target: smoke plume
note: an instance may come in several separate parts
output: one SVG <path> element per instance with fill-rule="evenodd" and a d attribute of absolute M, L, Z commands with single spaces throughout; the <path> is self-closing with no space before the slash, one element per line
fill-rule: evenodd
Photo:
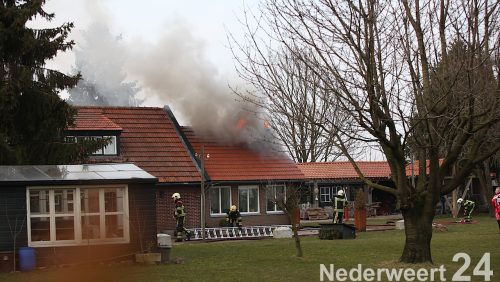
<path fill-rule="evenodd" d="M 129 66 L 130 74 L 140 82 L 144 93 L 148 96 L 155 95 L 170 104 L 175 112 L 179 112 L 196 131 L 206 134 L 211 134 L 229 141 L 243 141 L 256 140 L 263 137 L 269 129 L 265 128 L 263 119 L 258 116 L 258 109 L 252 107 L 237 100 L 228 85 L 235 83 L 226 80 L 219 75 L 216 67 L 205 56 L 203 42 L 195 37 L 189 29 L 187 24 L 177 21 L 170 25 L 158 41 L 153 44 L 142 43 L 135 48 Z"/>
<path fill-rule="evenodd" d="M 165 24 L 165 28 L 155 42 L 148 42 L 141 39 L 122 40 L 102 40 L 94 45 L 88 44 L 84 47 L 91 49 L 84 52 L 92 55 L 87 58 L 97 63 L 87 64 L 88 70 L 82 71 L 84 77 L 88 74 L 94 74 L 93 79 L 107 81 L 124 81 L 120 73 L 125 73 L 128 81 L 136 81 L 140 89 L 139 95 L 146 101 L 157 101 L 161 103 L 170 105 L 175 114 L 182 117 L 186 126 L 192 126 L 196 133 L 208 134 L 227 142 L 236 143 L 243 142 L 259 149 L 272 146 L 266 141 L 271 140 L 271 130 L 264 125 L 265 121 L 260 110 L 250 104 L 237 101 L 237 97 L 228 86 L 237 87 L 237 83 L 219 74 L 217 66 L 206 57 L 204 42 L 192 33 L 188 24 L 180 20 L 174 20 Z M 87 38 L 101 38 L 105 32 L 110 32 L 103 25 L 109 24 L 104 20 L 100 20 L 98 24 L 91 25 L 85 32 Z M 98 14 L 100 19 L 106 19 L 97 5 L 89 6 L 89 12 Z M 110 105 L 124 105 L 123 100 L 116 98 L 108 101 Z M 116 89 L 118 95 L 124 95 L 123 90 Z M 107 62 L 106 66 L 101 65 L 97 62 Z"/>

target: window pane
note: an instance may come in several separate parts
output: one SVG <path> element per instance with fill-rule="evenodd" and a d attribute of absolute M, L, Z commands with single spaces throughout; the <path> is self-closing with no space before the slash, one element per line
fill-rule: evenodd
<path fill-rule="evenodd" d="M 96 155 L 101 155 L 103 154 L 103 150 L 101 146 L 101 149 L 99 149 L 92 154 Z M 100 136 L 92 136 L 91 138 L 94 140 L 100 140 L 103 138 Z"/>
<path fill-rule="evenodd" d="M 57 189 L 59 190 L 54 190 L 54 196 L 55 212 L 58 213 L 73 213 L 74 202 L 73 201 L 74 189 Z"/>
<path fill-rule="evenodd" d="M 50 239 L 50 221 L 48 217 L 44 217 L 42 218 L 31 218 L 31 241 L 49 241 Z"/>
<path fill-rule="evenodd" d="M 99 239 L 100 237 L 100 216 L 96 215 L 97 216 L 82 216 L 81 218 L 82 230 L 82 238 L 85 239 Z"/>
<path fill-rule="evenodd" d="M 239 189 L 239 202 L 240 212 L 248 212 L 248 189 Z"/>
<path fill-rule="evenodd" d="M 57 217 L 55 218 L 56 228 L 56 240 L 73 240 L 75 239 L 74 232 L 74 217 L 72 216 L 67 216 L 63 217 Z"/>
<path fill-rule="evenodd" d="M 220 202 L 219 195 L 219 188 L 213 188 L 211 189 L 210 190 L 210 197 L 211 213 L 220 213 L 219 206 Z"/>
<path fill-rule="evenodd" d="M 81 211 L 84 213 L 94 213 L 99 212 L 99 189 L 83 189 L 81 193 Z"/>
<path fill-rule="evenodd" d="M 228 212 L 231 205 L 230 196 L 231 189 L 228 187 L 224 188 L 221 188 L 221 203 L 222 213 Z"/>
<path fill-rule="evenodd" d="M 119 238 L 123 237 L 123 215 L 106 215 L 105 219 L 106 223 L 105 222 L 106 228 L 106 238 Z"/>
<path fill-rule="evenodd" d="M 250 212 L 258 212 L 258 189 L 249 189 L 249 206 Z"/>
<path fill-rule="evenodd" d="M 31 214 L 48 214 L 49 212 L 49 191 L 43 191 L 31 190 L 30 193 L 30 208 Z"/>
<path fill-rule="evenodd" d="M 286 197 L 285 186 L 281 185 L 282 186 L 277 186 L 275 187 L 276 193 L 276 197 L 281 201 L 287 200 L 286 199 Z M 281 209 L 280 205 L 276 205 L 276 210 L 278 211 L 282 211 L 282 207 Z"/>
<path fill-rule="evenodd" d="M 104 192 L 105 200 L 105 211 L 108 212 L 122 212 L 123 210 L 123 190 L 119 188 L 106 188 Z"/>
<path fill-rule="evenodd" d="M 103 136 L 106 138 L 111 138 L 110 143 L 106 146 L 105 146 L 104 150 L 104 154 L 107 155 L 115 155 L 117 154 L 116 145 L 116 136 Z"/>
<path fill-rule="evenodd" d="M 266 195 L 267 203 L 266 207 L 267 211 L 273 211 L 275 210 L 275 206 L 274 202 L 275 198 L 274 195 L 275 187 L 266 187 Z"/>

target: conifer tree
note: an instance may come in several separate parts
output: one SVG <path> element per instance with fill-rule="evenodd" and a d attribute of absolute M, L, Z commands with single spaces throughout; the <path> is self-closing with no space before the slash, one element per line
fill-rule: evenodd
<path fill-rule="evenodd" d="M 40 29 L 29 28 L 27 24 L 37 16 L 49 21 L 54 18 L 54 14 L 45 12 L 42 7 L 46 0 L 1 0 L 0 5 L 0 58 L 1 62 L 0 73 L 0 165 L 11 164 L 63 164 L 73 162 L 83 158 L 103 145 L 93 141 L 78 144 L 64 142 L 64 130 L 73 123 L 76 112 L 72 107 L 59 97 L 58 93 L 77 84 L 80 75 L 68 76 L 58 71 L 46 68 L 45 63 L 56 56 L 59 51 L 63 52 L 72 48 L 74 42 L 66 40 L 69 33 L 73 26 L 70 22 L 54 28 Z"/>

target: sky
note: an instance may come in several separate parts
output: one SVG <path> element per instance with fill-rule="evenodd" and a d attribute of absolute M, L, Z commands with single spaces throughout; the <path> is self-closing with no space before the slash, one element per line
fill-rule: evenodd
<path fill-rule="evenodd" d="M 137 82 L 143 102 L 140 106 L 149 106 L 162 107 L 168 104 L 183 124 L 188 124 L 202 128 L 208 126 L 206 117 L 211 116 L 216 121 L 240 119 L 244 112 L 241 105 L 234 102 L 236 98 L 230 87 L 236 88 L 240 87 L 228 38 L 230 34 L 237 40 L 243 39 L 244 27 L 240 22 L 244 17 L 244 11 L 257 8 L 259 1 L 229 0 L 212 0 L 208 1 L 180 0 L 48 0 L 43 8 L 46 12 L 55 13 L 55 19 L 49 22 L 38 19 L 30 24 L 33 28 L 55 27 L 67 22 L 73 22 L 74 27 L 69 37 L 76 43 L 72 51 L 59 54 L 54 60 L 47 63 L 47 67 L 71 74 L 75 73 L 75 53 L 84 55 L 79 59 L 90 62 L 85 70 L 79 69 L 84 79 L 87 78 L 108 91 L 110 82 L 120 80 L 119 72 L 123 73 L 127 82 Z M 114 38 L 110 40 L 110 36 L 119 38 L 118 43 Z M 68 96 L 67 92 L 60 95 L 64 98 Z"/>
<path fill-rule="evenodd" d="M 242 23 L 245 11 L 257 8 L 259 1 L 249 1 L 251 5 L 242 0 L 213 0 L 207 1 L 181 0 L 144 0 L 140 1 L 122 0 L 49 0 L 44 7 L 45 12 L 55 13 L 55 19 L 49 23 L 39 20 L 30 24 L 32 28 L 55 27 L 67 22 L 74 22 L 74 27 L 70 37 L 76 43 L 72 51 L 57 56 L 47 67 L 71 74 L 77 73 L 76 66 L 83 79 L 89 83 L 114 106 L 136 106 L 127 99 L 121 99 L 127 92 L 120 81 L 136 83 L 141 102 L 140 106 L 170 107 L 181 124 L 191 126 L 198 132 L 210 133 L 229 142 L 242 142 L 259 144 L 270 137 L 271 131 L 265 125 L 265 113 L 255 105 L 242 102 L 233 89 L 248 89 L 237 75 L 228 36 L 238 41 L 243 39 L 244 27 Z M 67 92 L 60 95 L 64 98 L 69 97 Z M 113 93 L 123 94 L 117 98 Z M 237 124 L 244 124 L 240 130 Z"/>
<path fill-rule="evenodd" d="M 227 33 L 239 34 L 243 31 L 239 20 L 243 15 L 244 8 L 256 8 L 258 1 L 228 0 L 212 0 L 208 1 L 198 0 L 137 0 L 48 0 L 44 7 L 46 11 L 55 13 L 56 17 L 49 25 L 58 25 L 64 22 L 73 22 L 75 26 L 70 37 L 76 40 L 77 47 L 82 32 L 94 21 L 107 21 L 113 33 L 121 34 L 125 40 L 137 40 L 151 42 L 155 42 L 163 31 L 174 22 L 183 22 L 189 26 L 194 36 L 205 43 L 205 55 L 223 71 L 229 71 L 232 67 L 232 56 L 228 46 Z M 67 54 L 57 60 L 57 65 L 68 70 L 72 63 L 70 58 L 61 58 L 71 56 Z"/>

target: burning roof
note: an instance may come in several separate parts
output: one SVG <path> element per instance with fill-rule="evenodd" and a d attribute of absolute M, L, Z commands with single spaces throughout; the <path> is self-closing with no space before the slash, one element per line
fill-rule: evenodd
<path fill-rule="evenodd" d="M 245 143 L 232 143 L 226 142 L 224 138 L 219 138 L 194 132 L 191 127 L 182 127 L 182 130 L 192 146 L 196 154 L 200 157 L 202 145 L 204 149 L 205 158 L 204 163 L 205 168 L 212 181 L 275 181 L 280 180 L 287 181 L 304 179 L 304 175 L 290 158 L 284 154 L 273 150 L 260 150 Z"/>

